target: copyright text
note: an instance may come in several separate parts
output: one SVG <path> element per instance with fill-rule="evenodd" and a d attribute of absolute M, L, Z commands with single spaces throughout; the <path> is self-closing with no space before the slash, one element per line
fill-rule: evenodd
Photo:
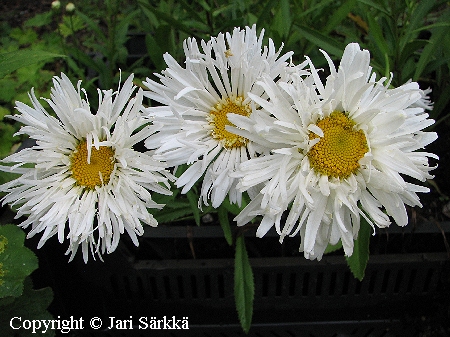
<path fill-rule="evenodd" d="M 120 319 L 114 316 L 105 318 L 95 317 L 85 321 L 82 317 L 76 319 L 72 316 L 68 319 L 63 319 L 59 316 L 55 319 L 50 320 L 42 319 L 25 319 L 17 316 L 10 319 L 9 325 L 13 330 L 17 330 L 21 329 L 30 331 L 33 334 L 43 334 L 50 330 L 54 330 L 63 333 L 68 333 L 73 330 L 82 330 L 86 328 L 90 328 L 96 330 L 100 329 L 119 330 L 145 329 L 164 330 L 189 329 L 188 317 L 183 317 L 180 319 L 175 316 L 168 317 L 164 316 L 160 318 L 153 316 L 149 317 L 143 316 L 135 318 L 131 316 L 127 319 Z"/>

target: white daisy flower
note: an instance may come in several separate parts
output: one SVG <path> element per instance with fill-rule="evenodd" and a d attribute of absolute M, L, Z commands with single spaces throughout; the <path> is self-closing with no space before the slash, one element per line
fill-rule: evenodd
<path fill-rule="evenodd" d="M 429 105 L 423 98 L 427 96 L 414 81 L 393 89 L 389 89 L 390 82 L 385 77 L 375 82 L 375 75 L 371 72 L 369 51 L 360 50 L 359 44 L 348 44 L 337 71 L 326 53 L 331 73 L 323 84 L 317 71 L 309 59 L 311 77 L 292 76 L 292 81 L 277 84 L 267 77 L 258 83 L 269 96 L 269 101 L 249 95 L 262 109 L 248 117 L 229 115 L 229 120 L 238 127 L 228 129 L 272 149 L 271 154 L 247 161 L 240 166 L 241 181 L 238 188 L 244 190 L 261 183 L 265 184 L 261 192 L 235 219 L 242 226 L 258 214 L 264 215 L 256 235 L 263 236 L 274 224 L 281 237 L 280 242 L 287 235 L 301 234 L 301 250 L 308 259 L 321 258 L 328 243 L 335 244 L 341 239 L 346 256 L 352 255 L 354 243 L 360 227 L 360 216 L 364 217 L 372 226 L 389 227 L 392 217 L 399 226 L 405 226 L 408 221 L 405 205 L 422 206 L 416 192 L 429 192 L 428 188 L 412 183 L 410 177 L 423 182 L 431 177 L 428 157 L 437 158 L 434 154 L 423 152 L 423 148 L 437 138 L 436 133 L 420 131 L 434 123 L 424 111 L 424 107 Z"/>
<path fill-rule="evenodd" d="M 195 39 L 184 40 L 184 48 L 186 57 L 185 68 L 181 66 L 168 54 L 164 55 L 168 68 L 160 74 L 156 74 L 161 83 L 148 79 L 144 84 L 150 89 L 143 94 L 162 105 L 146 109 L 160 131 L 148 139 L 147 147 L 153 149 L 171 166 L 190 164 L 189 168 L 177 179 L 176 187 L 183 187 L 182 193 L 186 193 L 203 176 L 199 205 L 207 204 L 210 199 L 213 207 L 218 207 L 228 194 L 231 203 L 241 203 L 242 193 L 236 190 L 237 179 L 231 176 L 240 164 L 264 150 L 248 141 L 245 137 L 241 137 L 226 130 L 225 126 L 230 124 L 227 118 L 228 113 L 249 116 L 255 108 L 248 94 L 251 91 L 255 97 L 263 97 L 262 87 L 253 85 L 262 74 L 276 80 L 285 73 L 286 61 L 293 53 L 288 53 L 280 56 L 281 48 L 277 52 L 271 39 L 268 46 L 262 46 L 264 30 L 257 37 L 255 24 L 242 30 L 236 27 L 232 33 L 220 34 L 207 42 L 201 41 L 202 53 Z"/>
<path fill-rule="evenodd" d="M 141 111 L 143 95 L 141 89 L 134 98 L 129 99 L 135 90 L 132 75 L 126 80 L 119 92 L 99 91 L 99 109 L 92 115 L 89 102 L 81 97 L 80 80 L 76 90 L 66 75 L 61 74 L 61 78 L 55 77 L 50 99 L 46 100 L 55 113 L 56 117 L 47 112 L 36 98 L 32 89 L 30 96 L 33 107 L 17 101 L 16 107 L 19 113 L 10 117 L 24 124 L 19 133 L 26 134 L 36 141 L 36 145 L 11 155 L 2 161 L 6 163 L 16 163 L 12 167 L 0 165 L 0 170 L 20 173 L 20 177 L 0 186 L 0 191 L 8 193 L 3 198 L 3 204 L 8 203 L 17 208 L 17 218 L 23 215 L 29 216 L 19 225 L 25 228 L 31 225 L 30 238 L 39 232 L 43 232 L 38 249 L 51 237 L 56 234 L 61 244 L 66 237 L 69 242 L 68 252 L 72 260 L 80 244 L 84 259 L 87 263 L 89 248 L 93 254 L 111 253 L 116 249 L 121 234 L 126 231 L 134 243 L 138 245 L 137 235 L 143 235 L 143 224 L 156 227 L 157 223 L 147 209 L 163 207 L 152 200 L 151 191 L 164 194 L 170 194 L 168 179 L 172 179 L 171 174 L 165 171 L 165 164 L 153 159 L 149 153 L 139 153 L 132 147 L 153 133 Z"/>

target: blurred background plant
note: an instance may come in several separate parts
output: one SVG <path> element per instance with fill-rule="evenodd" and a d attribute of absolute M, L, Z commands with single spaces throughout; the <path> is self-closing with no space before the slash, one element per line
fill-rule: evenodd
<path fill-rule="evenodd" d="M 15 100 L 28 102 L 27 92 L 33 87 L 38 96 L 49 97 L 52 76 L 62 71 L 75 81 L 81 79 L 94 96 L 97 87 L 104 89 L 118 87 L 120 68 L 124 77 L 133 71 L 139 80 L 165 69 L 163 54 L 167 51 L 180 62 L 185 61 L 181 42 L 188 37 L 207 39 L 221 32 L 231 31 L 233 27 L 257 24 L 258 29 L 265 29 L 265 37 L 273 39 L 277 47 L 294 51 L 294 62 L 300 62 L 307 54 L 318 68 L 326 64 L 319 47 L 338 60 L 348 42 L 358 42 L 371 52 L 373 69 L 381 76 L 393 76 L 392 86 L 396 86 L 410 80 L 419 81 L 424 89 L 430 87 L 434 108 L 431 114 L 440 124 L 448 117 L 448 105 L 450 98 L 449 74 L 450 60 L 450 13 L 447 1 L 429 1 L 407 0 L 394 2 L 386 0 L 305 0 L 257 1 L 251 0 L 217 1 L 161 1 L 147 0 L 125 1 L 114 0 L 100 1 L 75 0 L 71 1 L 33 1 L 5 1 L 0 5 L 4 17 L 0 25 L 0 53 L 3 57 L 9 53 L 21 50 L 51 53 L 67 57 L 36 58 L 35 62 L 8 73 L 0 72 L 0 123 L 1 136 L 0 157 L 7 155 L 21 139 L 10 137 L 17 127 L 2 117 L 13 112 Z M 27 57 L 28 62 L 33 62 L 33 57 Z"/>
<path fill-rule="evenodd" d="M 81 78 L 90 96 L 95 97 L 97 88 L 107 89 L 119 86 L 120 68 L 123 78 L 134 72 L 138 82 L 164 69 L 163 53 L 168 52 L 180 62 L 184 62 L 182 43 L 185 38 L 207 39 L 221 32 L 231 31 L 233 27 L 257 24 L 257 29 L 265 29 L 265 37 L 273 39 L 277 47 L 294 51 L 294 62 L 301 62 L 307 54 L 317 67 L 325 66 L 326 60 L 318 49 L 321 48 L 338 61 L 346 44 L 356 41 L 371 52 L 373 68 L 380 77 L 393 75 L 392 85 L 397 86 L 411 79 L 420 83 L 423 89 L 430 87 L 434 108 L 430 115 L 437 120 L 436 126 L 446 129 L 450 96 L 449 74 L 450 62 L 450 10 L 447 1 L 428 1 L 348 0 L 344 1 L 288 0 L 181 1 L 160 1 L 148 0 L 126 1 L 113 0 L 101 1 L 76 0 L 72 2 L 64 1 L 17 2 L 7 1 L 2 3 L 4 16 L 0 29 L 0 58 L 12 54 L 18 68 L 7 73 L 7 66 L 0 75 L 0 159 L 16 150 L 23 139 L 13 136 L 19 127 L 3 116 L 13 113 L 16 100 L 29 103 L 28 92 L 33 86 L 38 97 L 49 97 L 52 76 L 62 71 L 75 81 Z M 199 224 L 200 214 L 196 209 L 193 216 L 191 206 L 196 204 L 197 196 L 194 188 L 182 205 L 171 203 L 179 208 L 175 214 L 171 208 L 159 215 L 163 221 L 173 221 L 177 215 L 184 219 L 191 214 Z M 1 172 L 0 182 L 11 179 L 11 175 Z M 14 52 L 33 52 L 19 59 Z M 213 210 L 207 207 L 206 213 Z"/>
<path fill-rule="evenodd" d="M 323 49 L 337 61 L 342 54 L 345 44 L 357 42 L 371 53 L 373 70 L 381 77 L 393 75 L 392 85 L 397 86 L 409 80 L 418 81 L 423 89 L 430 88 L 434 109 L 430 114 L 437 122 L 434 127 L 440 137 L 431 150 L 441 157 L 440 168 L 435 171 L 436 179 L 431 183 L 439 193 L 437 197 L 446 200 L 450 190 L 445 171 L 450 159 L 446 145 L 449 140 L 450 60 L 450 7 L 447 1 L 435 0 L 428 1 L 412 0 L 393 1 L 385 0 L 239 0 L 164 1 L 150 0 L 122 1 L 118 0 L 24 1 L 4 0 L 0 6 L 3 18 L 0 25 L 0 159 L 17 150 L 24 139 L 12 136 L 20 127 L 4 115 L 13 114 L 16 100 L 30 104 L 27 93 L 33 86 L 37 96 L 49 97 L 52 76 L 64 71 L 73 81 L 82 80 L 89 95 L 95 98 L 97 87 L 102 89 L 117 88 L 121 77 L 126 78 L 132 71 L 136 76 L 136 83 L 164 69 L 163 53 L 168 52 L 182 64 L 184 60 L 182 41 L 188 37 L 206 40 L 220 32 L 230 32 L 236 26 L 242 27 L 256 23 L 258 30 L 265 29 L 265 38 L 272 37 L 277 47 L 283 46 L 284 51 L 294 50 L 293 62 L 300 63 L 307 54 L 317 67 L 326 66 L 326 60 L 318 49 Z M 206 213 L 214 213 L 222 226 L 228 243 L 234 243 L 229 219 L 240 210 L 226 202 L 217 211 L 207 206 L 201 212 L 197 207 L 198 194 L 195 186 L 185 197 L 175 190 L 173 197 L 162 197 L 158 201 L 169 205 L 155 215 L 161 223 L 192 220 L 199 225 Z M 0 171 L 0 184 L 13 176 Z M 239 268 L 245 269 L 246 253 L 241 251 L 243 263 Z"/>

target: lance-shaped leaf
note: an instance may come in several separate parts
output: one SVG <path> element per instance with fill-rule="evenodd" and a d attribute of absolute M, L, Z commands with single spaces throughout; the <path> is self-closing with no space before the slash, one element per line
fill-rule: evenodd
<path fill-rule="evenodd" d="M 239 235 L 236 239 L 235 264 L 234 275 L 234 286 L 235 302 L 238 315 L 243 330 L 248 334 L 251 324 L 253 312 L 254 290 L 254 281 L 252 269 L 250 265 L 243 235 Z"/>
<path fill-rule="evenodd" d="M 229 221 L 228 215 L 228 211 L 225 206 L 221 204 L 218 209 L 218 212 L 219 222 L 221 226 L 224 233 L 225 238 L 228 244 L 231 246 L 233 241 L 232 237 L 232 233 Z"/>
<path fill-rule="evenodd" d="M 22 67 L 30 65 L 36 63 L 54 58 L 60 57 L 64 57 L 66 56 L 39 50 L 23 49 L 16 51 L 5 53 L 0 54 L 0 78 L 2 78 L 8 74 Z"/>
<path fill-rule="evenodd" d="M 343 247 L 342 242 L 340 239 L 337 244 L 333 245 L 329 244 L 328 245 L 325 250 L 324 253 L 324 254 L 328 254 L 336 251 L 342 248 Z"/>
<path fill-rule="evenodd" d="M 198 201 L 197 203 L 198 197 L 199 196 L 195 194 L 192 189 L 186 193 L 186 195 L 188 199 L 195 222 L 197 226 L 200 226 L 200 211 L 198 207 Z"/>
<path fill-rule="evenodd" d="M 361 281 L 364 277 L 365 271 L 369 258 L 369 249 L 370 237 L 372 233 L 372 228 L 367 222 L 364 218 L 361 218 L 361 226 L 359 231 L 357 240 L 355 240 L 354 245 L 353 254 L 349 257 L 346 258 L 349 267 L 355 278 Z"/>

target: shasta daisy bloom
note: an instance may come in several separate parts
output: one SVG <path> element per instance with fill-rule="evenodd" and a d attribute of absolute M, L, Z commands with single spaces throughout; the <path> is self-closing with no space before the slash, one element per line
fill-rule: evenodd
<path fill-rule="evenodd" d="M 84 259 L 87 263 L 89 250 L 93 254 L 111 253 L 116 249 L 121 235 L 126 231 L 134 243 L 138 245 L 137 235 L 143 235 L 143 223 L 154 227 L 158 224 L 147 209 L 163 207 L 153 201 L 151 192 L 170 194 L 168 180 L 172 178 L 170 173 L 165 171 L 165 164 L 156 160 L 148 153 L 139 153 L 132 147 L 153 133 L 142 113 L 142 90 L 130 99 L 135 90 L 132 75 L 126 80 L 119 92 L 99 91 L 99 107 L 96 113 L 92 114 L 89 102 L 81 97 L 81 80 L 76 89 L 65 75 L 53 79 L 54 87 L 51 91 L 51 99 L 46 100 L 55 113 L 56 117 L 47 112 L 36 98 L 32 89 L 30 96 L 33 107 L 17 101 L 16 108 L 20 113 L 9 117 L 24 124 L 19 133 L 28 135 L 37 144 L 3 159 L 4 163 L 15 163 L 11 166 L 0 166 L 0 170 L 18 173 L 20 177 L 0 186 L 0 191 L 8 193 L 3 197 L 3 204 L 8 203 L 17 208 L 17 218 L 23 215 L 29 216 L 19 225 L 25 228 L 32 225 L 28 238 L 42 231 L 38 249 L 55 234 L 61 243 L 68 238 L 69 244 L 68 252 L 72 260 L 80 244 Z"/>
<path fill-rule="evenodd" d="M 230 115 L 229 120 L 239 128 L 228 128 L 272 149 L 271 154 L 247 161 L 240 166 L 241 181 L 238 188 L 244 190 L 261 183 L 265 185 L 261 192 L 236 218 L 239 225 L 243 225 L 258 214 L 264 215 L 256 235 L 263 236 L 274 224 L 282 240 L 287 235 L 301 234 L 300 249 L 308 259 L 321 258 L 328 243 L 335 244 L 341 239 L 346 256 L 352 255 L 354 242 L 358 235 L 361 215 L 373 226 L 386 227 L 390 225 L 392 217 L 399 226 L 405 226 L 408 221 L 405 205 L 422 206 L 416 192 L 429 192 L 428 188 L 413 183 L 411 178 L 421 181 L 431 178 L 428 159 L 438 157 L 421 150 L 437 138 L 436 133 L 421 131 L 434 123 L 423 109 L 428 106 L 425 94 L 414 81 L 393 89 L 389 88 L 390 82 L 385 78 L 376 81 L 369 65 L 370 57 L 368 50 L 360 50 L 359 44 L 348 44 L 337 71 L 328 55 L 324 53 L 330 68 L 330 73 L 324 85 L 309 58 L 311 77 L 292 76 L 292 81 L 277 84 L 267 77 L 258 83 L 269 96 L 269 101 L 250 96 L 263 109 L 249 117 Z M 281 216 L 287 212 L 287 216 L 283 226 Z"/>
<path fill-rule="evenodd" d="M 171 166 L 190 164 L 188 168 L 177 180 L 176 187 L 183 187 L 182 193 L 186 193 L 203 176 L 199 203 L 207 204 L 211 200 L 213 207 L 218 207 L 227 195 L 232 203 L 241 203 L 242 193 L 236 190 L 237 179 L 231 176 L 239 164 L 265 150 L 253 144 L 246 139 L 226 130 L 226 125 L 231 125 L 227 118 L 227 114 L 231 113 L 247 116 L 255 109 L 248 93 L 252 92 L 255 97 L 263 97 L 262 88 L 254 85 L 256 80 L 264 74 L 274 80 L 284 75 L 291 52 L 280 56 L 281 48 L 277 51 L 269 38 L 269 46 L 263 46 L 263 31 L 257 37 L 255 25 L 244 29 L 235 28 L 232 33 L 220 34 L 208 41 L 200 41 L 202 52 L 195 39 L 188 39 L 183 43 L 186 57 L 185 67 L 180 66 L 168 53 L 164 55 L 168 68 L 158 75 L 160 83 L 148 79 L 144 84 L 150 89 L 143 94 L 162 105 L 146 109 L 160 131 L 149 138 L 146 144 L 149 148 L 156 149 L 156 153 Z"/>

